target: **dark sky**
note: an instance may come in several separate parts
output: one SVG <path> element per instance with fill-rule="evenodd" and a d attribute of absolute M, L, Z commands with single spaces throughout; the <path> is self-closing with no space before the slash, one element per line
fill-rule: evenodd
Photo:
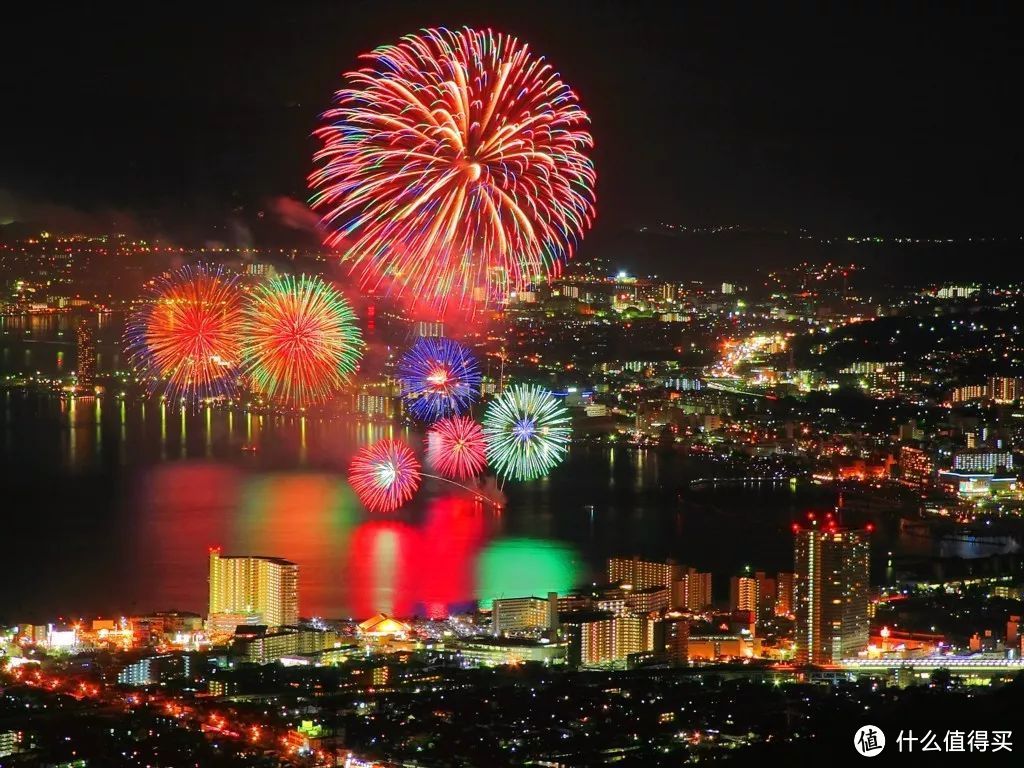
<path fill-rule="evenodd" d="M 111 12 L 91 3 L 70 11 L 31 2 L 32 10 L 6 9 L 0 99 L 0 190 L 8 202 L 29 200 L 90 209 L 113 207 L 167 217 L 216 216 L 239 205 L 250 210 L 276 194 L 304 198 L 315 121 L 359 53 L 426 25 L 487 25 L 519 35 L 552 60 L 592 115 L 597 148 L 599 231 L 664 220 L 692 224 L 734 223 L 776 227 L 807 226 L 817 231 L 933 234 L 1020 233 L 1021 154 L 1021 19 L 1006 5 L 901 4 L 901 10 L 841 2 L 802 5 L 742 4 L 664 2 L 377 2 L 242 4 L 136 3 Z"/>

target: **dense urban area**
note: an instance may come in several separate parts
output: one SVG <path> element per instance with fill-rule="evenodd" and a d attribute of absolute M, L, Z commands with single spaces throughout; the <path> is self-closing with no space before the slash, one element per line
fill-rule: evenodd
<path fill-rule="evenodd" d="M 553 583 L 533 594 L 503 594 L 456 613 L 437 606 L 414 615 L 308 616 L 299 600 L 303 565 L 266 552 L 232 552 L 209 546 L 209 604 L 114 616 L 0 616 L 0 765 L 220 765 L 476 766 L 672 765 L 703 760 L 794 759 L 832 732 L 847 740 L 867 709 L 873 720 L 937 734 L 944 751 L 995 752 L 1016 750 L 1006 718 L 1023 704 L 1024 492 L 1017 481 L 1024 416 L 1023 284 L 953 283 L 892 284 L 858 264 L 820 263 L 752 274 L 744 283 L 673 282 L 586 260 L 459 331 L 483 362 L 482 396 L 487 399 L 509 381 L 538 382 L 557 394 L 572 415 L 573 444 L 694 459 L 707 471 L 688 486 L 775 484 L 832 488 L 837 504 L 802 511 L 792 519 L 792 567 L 767 573 L 755 561 L 738 571 L 621 551 L 585 584 Z M 171 262 L 206 261 L 252 280 L 295 268 L 331 275 L 329 262 L 315 253 L 216 248 L 186 250 L 121 237 L 45 233 L 0 245 L 0 397 L 5 405 L 48 397 L 82 410 L 137 402 L 146 392 L 120 353 L 120 330 L 146 284 Z M 301 419 L 411 424 L 394 375 L 395 357 L 409 338 L 444 335 L 440 321 L 403 319 L 384 298 L 368 297 L 360 311 L 372 365 L 329 405 L 301 410 Z M 947 555 L 871 554 L 876 528 L 950 545 Z M 237 399 L 211 397 L 199 407 L 279 417 L 274 405 L 244 390 Z M 478 515 L 502 504 L 476 490 Z M 962 542 L 978 545 L 981 555 L 956 555 Z"/>

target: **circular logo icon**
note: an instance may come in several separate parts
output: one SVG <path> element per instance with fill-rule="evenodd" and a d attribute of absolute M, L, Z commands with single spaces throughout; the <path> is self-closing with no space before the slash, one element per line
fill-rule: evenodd
<path fill-rule="evenodd" d="M 871 725 L 864 725 L 857 730 L 854 736 L 854 744 L 855 748 L 860 755 L 867 757 L 875 757 L 883 751 L 885 744 L 885 739 L 884 732 L 879 727 Z"/>

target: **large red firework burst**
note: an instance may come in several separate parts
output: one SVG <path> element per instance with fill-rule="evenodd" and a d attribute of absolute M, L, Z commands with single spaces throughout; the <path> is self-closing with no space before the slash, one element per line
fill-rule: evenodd
<path fill-rule="evenodd" d="M 240 323 L 242 316 L 242 301 L 237 279 L 219 268 L 200 265 L 180 267 L 153 280 L 149 287 L 150 294 L 140 308 L 131 313 L 126 325 L 125 338 L 127 354 L 133 367 L 145 380 L 151 390 L 163 392 L 173 404 L 222 395 L 231 395 L 235 389 L 240 350 Z"/>
<path fill-rule="evenodd" d="M 362 448 L 354 457 L 349 467 L 349 481 L 360 500 L 369 510 L 376 512 L 390 512 L 400 507 L 410 499 L 418 488 L 421 480 L 420 464 L 412 450 L 406 443 L 398 440 L 384 439 Z"/>
<path fill-rule="evenodd" d="M 468 416 L 455 416 L 438 420 L 430 429 L 427 436 L 427 459 L 442 477 L 463 481 L 480 474 L 486 467 L 485 438 L 482 426 Z"/>
<path fill-rule="evenodd" d="M 510 292 L 557 273 L 593 220 L 595 171 L 586 153 L 594 145 L 576 95 L 547 62 L 514 37 L 488 30 L 433 28 L 403 38 L 397 45 L 383 46 L 362 57 L 367 66 L 347 75 L 348 87 L 336 92 L 335 107 L 324 114 L 325 125 L 315 132 L 323 145 L 313 158 L 317 167 L 309 178 L 313 202 L 329 232 L 327 244 L 340 250 L 367 289 L 383 285 L 442 310 L 452 301 L 462 307 L 506 299 Z"/>

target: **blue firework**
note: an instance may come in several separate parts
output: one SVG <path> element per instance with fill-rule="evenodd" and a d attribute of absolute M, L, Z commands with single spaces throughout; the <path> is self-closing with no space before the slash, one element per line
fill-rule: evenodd
<path fill-rule="evenodd" d="M 399 362 L 397 373 L 401 388 L 401 393 L 414 417 L 422 421 L 431 422 L 443 417 L 464 413 L 478 398 L 480 393 L 481 375 L 478 363 L 468 348 L 452 339 L 437 337 L 426 337 L 418 340 Z"/>

